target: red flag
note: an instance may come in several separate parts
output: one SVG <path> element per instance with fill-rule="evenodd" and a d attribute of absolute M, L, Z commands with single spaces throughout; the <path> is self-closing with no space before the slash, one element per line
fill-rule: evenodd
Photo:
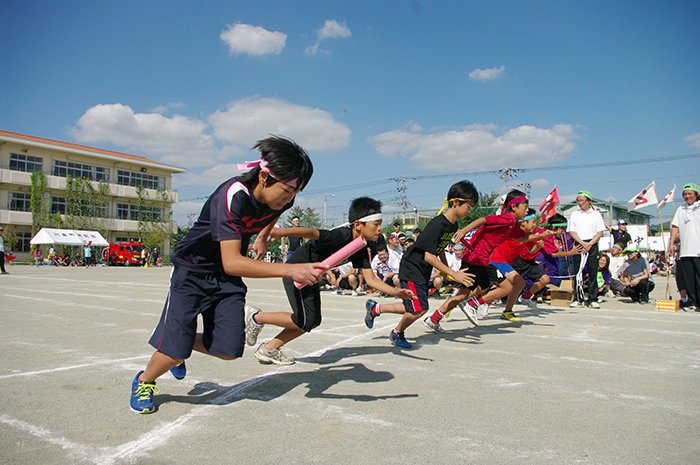
<path fill-rule="evenodd" d="M 558 195 L 557 186 L 555 185 L 554 189 L 547 196 L 539 208 L 541 214 L 540 223 L 546 223 L 553 215 L 557 213 L 556 209 L 556 205 L 560 204 L 559 196 Z"/>

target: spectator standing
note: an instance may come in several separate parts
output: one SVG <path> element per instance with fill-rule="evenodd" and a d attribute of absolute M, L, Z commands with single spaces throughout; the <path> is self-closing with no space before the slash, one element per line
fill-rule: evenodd
<path fill-rule="evenodd" d="M 668 256 L 673 256 L 675 249 L 675 241 L 680 238 L 680 248 L 676 276 L 679 291 L 686 294 L 685 300 L 681 299 L 681 307 L 697 311 L 700 304 L 700 204 L 699 200 L 700 192 L 697 184 L 689 183 L 683 187 L 683 197 L 686 203 L 678 208 L 671 223 L 671 232 Z"/>
<path fill-rule="evenodd" d="M 586 267 L 589 271 L 588 276 L 588 297 L 586 305 L 592 308 L 599 308 L 597 301 L 598 288 L 597 284 L 598 254 L 599 256 L 598 243 L 606 227 L 601 213 L 591 208 L 591 194 L 587 191 L 580 191 L 577 196 L 577 203 L 580 209 L 572 214 L 567 230 L 576 243 L 583 248 L 583 253 L 587 253 Z M 578 272 L 582 258 L 582 255 L 573 255 L 574 273 Z M 579 307 L 583 305 L 583 295 L 577 291 L 576 296 L 577 300 L 572 303 L 571 307 Z"/>
<path fill-rule="evenodd" d="M 4 239 L 2 235 L 4 230 L 4 228 L 0 227 L 0 273 L 3 274 L 9 274 L 5 269 L 5 258 L 4 243 Z"/>
<path fill-rule="evenodd" d="M 627 221 L 623 219 L 618 221 L 618 228 L 614 229 L 606 223 L 605 224 L 606 229 L 609 231 L 612 237 L 612 244 L 621 243 L 624 249 L 632 240 L 631 236 L 627 230 Z"/>
<path fill-rule="evenodd" d="M 288 247 L 283 237 L 282 242 L 283 250 L 286 255 L 285 262 L 289 259 L 294 252 L 301 246 L 303 242 L 303 238 L 299 237 L 294 237 L 290 236 L 286 238 L 289 242 Z M 297 228 L 300 227 L 300 218 L 296 215 L 291 219 L 292 226 Z"/>
<path fill-rule="evenodd" d="M 86 268 L 90 267 L 92 263 L 92 252 L 90 247 L 89 244 L 84 246 L 83 250 L 84 254 L 84 259 Z"/>

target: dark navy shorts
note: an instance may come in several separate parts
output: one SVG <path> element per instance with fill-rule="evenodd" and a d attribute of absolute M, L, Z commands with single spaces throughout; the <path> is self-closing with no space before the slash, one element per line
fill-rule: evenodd
<path fill-rule="evenodd" d="M 306 332 L 310 332 L 314 328 L 320 325 L 322 320 L 321 310 L 320 287 L 318 283 L 305 286 L 300 289 L 296 288 L 292 279 L 288 278 L 283 278 L 284 287 L 289 302 L 292 309 L 292 322 L 299 328 Z"/>
<path fill-rule="evenodd" d="M 419 283 L 408 281 L 400 280 L 401 288 L 410 290 L 415 294 L 416 298 L 413 300 L 402 300 L 404 306 L 407 313 L 418 313 L 426 311 L 429 309 L 428 297 L 429 293 L 428 288 L 426 283 Z"/>
<path fill-rule="evenodd" d="M 149 342 L 157 350 L 176 359 L 185 359 L 190 356 L 194 346 L 197 329 L 197 318 L 201 313 L 203 321 L 203 345 L 211 354 L 234 358 L 241 357 L 244 349 L 245 335 L 244 308 L 247 289 L 241 278 L 223 273 L 200 273 L 187 271 L 174 267 L 171 274 L 170 289 L 160 320 Z"/>

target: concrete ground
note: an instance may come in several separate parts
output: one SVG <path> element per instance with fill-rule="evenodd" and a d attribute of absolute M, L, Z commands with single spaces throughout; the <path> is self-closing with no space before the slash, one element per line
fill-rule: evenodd
<path fill-rule="evenodd" d="M 128 408 L 131 381 L 153 353 L 146 341 L 158 320 L 167 291 L 169 268 L 63 268 L 12 266 L 0 281 L 0 462 L 8 464 L 59 463 L 125 464 L 130 463 L 171 464 L 187 463 L 238 464 L 378 463 L 419 464 L 700 464 L 700 401 L 700 312 L 655 312 L 653 305 L 641 306 L 616 298 L 602 304 L 601 310 L 543 307 L 533 312 L 516 305 L 523 323 L 515 324 L 499 319 L 498 309 L 474 328 L 459 311 L 445 324 L 446 334 L 430 334 L 418 323 L 405 333 L 414 348 L 402 351 L 391 346 L 386 338 L 399 316 L 382 314 L 371 331 L 363 323 L 365 297 L 323 295 L 323 326 L 289 344 L 287 350 L 299 363 L 283 368 L 259 363 L 249 349 L 241 360 L 226 362 L 196 353 L 188 360 L 188 376 L 180 382 L 167 375 L 158 380 L 157 413 L 137 415 Z M 267 310 L 288 310 L 280 279 L 248 280 L 249 301 Z M 272 337 L 277 329 L 268 326 L 261 334 L 262 340 Z M 664 284 L 651 296 L 662 297 Z"/>

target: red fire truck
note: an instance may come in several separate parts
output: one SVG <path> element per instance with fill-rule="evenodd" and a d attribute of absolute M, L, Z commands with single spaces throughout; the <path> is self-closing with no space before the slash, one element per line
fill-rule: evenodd
<path fill-rule="evenodd" d="M 145 249 L 145 245 L 139 242 L 128 242 L 126 243 L 112 243 L 103 249 L 102 257 L 107 263 L 109 265 L 123 264 L 127 266 L 132 265 L 141 265 L 141 252 Z M 146 260 L 148 257 L 148 252 L 146 252 Z"/>

